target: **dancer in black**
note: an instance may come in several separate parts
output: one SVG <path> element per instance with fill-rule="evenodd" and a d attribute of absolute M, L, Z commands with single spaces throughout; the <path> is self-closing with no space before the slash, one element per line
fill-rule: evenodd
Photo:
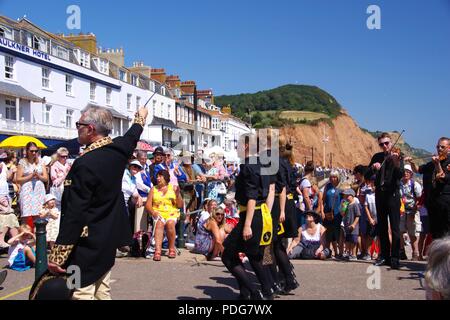
<path fill-rule="evenodd" d="M 272 225 L 268 226 L 263 223 L 263 211 L 270 216 L 270 212 L 266 202 L 270 203 L 274 200 L 269 197 L 269 189 L 271 180 L 270 176 L 262 174 L 262 166 L 259 158 L 250 154 L 250 145 L 257 145 L 257 139 L 255 135 L 246 137 L 245 148 L 245 158 L 243 162 L 240 166 L 240 172 L 236 179 L 236 194 L 235 198 L 240 207 L 240 219 L 238 224 L 224 241 L 224 251 L 222 255 L 222 260 L 227 269 L 231 272 L 238 282 L 240 290 L 240 299 L 264 300 L 273 299 L 270 277 L 263 265 L 263 239 L 272 236 Z M 251 281 L 239 257 L 239 252 L 245 253 L 262 287 L 262 292 L 257 289 Z M 263 233 L 263 228 L 269 231 Z"/>
<path fill-rule="evenodd" d="M 280 136 L 279 141 L 279 161 L 275 187 L 275 201 L 271 212 L 274 226 L 274 235 L 272 245 L 275 261 L 270 267 L 271 275 L 274 282 L 273 289 L 275 293 L 284 295 L 288 294 L 299 286 L 295 278 L 293 267 L 288 257 L 283 241 L 284 238 L 297 238 L 298 232 L 294 198 L 293 194 L 296 188 L 296 180 L 294 179 L 293 166 L 292 147 L 284 136 Z M 282 279 L 278 276 L 277 265 L 281 274 Z"/>

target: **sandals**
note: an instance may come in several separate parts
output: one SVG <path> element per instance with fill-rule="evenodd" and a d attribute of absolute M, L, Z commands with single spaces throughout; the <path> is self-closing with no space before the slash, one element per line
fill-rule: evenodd
<path fill-rule="evenodd" d="M 155 252 L 153 257 L 153 261 L 161 261 L 161 252 Z"/>
<path fill-rule="evenodd" d="M 168 258 L 172 259 L 176 258 L 176 250 L 174 249 L 169 249 Z"/>

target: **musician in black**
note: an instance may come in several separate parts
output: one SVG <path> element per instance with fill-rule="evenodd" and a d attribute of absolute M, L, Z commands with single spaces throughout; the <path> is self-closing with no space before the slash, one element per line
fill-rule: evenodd
<path fill-rule="evenodd" d="M 425 202 L 428 213 L 431 234 L 433 239 L 443 238 L 449 232 L 450 226 L 450 159 L 449 155 L 450 149 L 450 143 L 448 137 L 441 137 L 436 145 L 438 155 L 433 157 L 433 160 L 422 166 L 418 167 L 410 157 L 404 160 L 410 162 L 414 171 L 423 175 Z"/>
<path fill-rule="evenodd" d="M 374 155 L 369 165 L 370 174 L 376 174 L 376 203 L 378 219 L 381 247 L 381 254 L 375 265 L 379 266 L 384 265 L 389 265 L 394 269 L 399 269 L 400 243 L 400 181 L 404 174 L 404 166 L 403 161 L 398 153 L 392 152 L 392 144 L 390 135 L 387 133 L 382 133 L 378 138 L 378 142 L 383 151 Z M 388 226 L 388 217 L 392 235 L 392 246 L 389 240 Z"/>
<path fill-rule="evenodd" d="M 240 299 L 250 299 L 254 300 L 269 299 L 273 299 L 271 287 L 270 275 L 263 266 L 264 247 L 260 246 L 263 234 L 263 224 L 262 211 L 267 201 L 273 203 L 274 190 L 270 198 L 269 193 L 271 181 L 271 176 L 262 174 L 263 167 L 258 156 L 250 152 L 250 145 L 257 146 L 257 139 L 255 135 L 246 136 L 245 147 L 245 158 L 240 166 L 240 172 L 236 179 L 236 193 L 235 198 L 240 207 L 240 219 L 238 224 L 224 241 L 224 250 L 222 256 L 222 260 L 227 269 L 231 272 L 238 282 L 240 290 Z M 239 252 L 245 253 L 262 287 L 262 292 L 256 289 L 249 277 L 239 257 Z M 270 231 L 272 231 L 272 225 L 270 225 Z"/>

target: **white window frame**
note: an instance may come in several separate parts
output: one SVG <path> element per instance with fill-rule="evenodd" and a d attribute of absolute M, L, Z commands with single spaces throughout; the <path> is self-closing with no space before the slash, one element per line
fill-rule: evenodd
<path fill-rule="evenodd" d="M 13 80 L 15 79 L 14 72 L 14 67 L 15 61 L 14 57 L 7 55 L 5 55 L 5 79 Z"/>
<path fill-rule="evenodd" d="M 156 116 L 156 102 L 158 101 L 154 100 L 153 101 L 153 106 L 152 110 L 153 112 L 153 116 Z"/>
<path fill-rule="evenodd" d="M 161 109 L 160 114 L 161 112 L 161 118 L 165 118 L 164 113 L 164 102 L 161 102 Z"/>
<path fill-rule="evenodd" d="M 5 99 L 5 118 L 11 120 L 15 120 L 17 119 L 16 108 L 16 101 L 12 99 Z"/>
<path fill-rule="evenodd" d="M 2 25 L 0 25 L 0 29 L 3 34 L 3 35 L 0 34 L 1 37 L 11 40 L 13 40 L 13 29 L 7 27 Z"/>
<path fill-rule="evenodd" d="M 127 75 L 126 71 L 120 69 L 119 72 L 119 80 L 123 82 L 126 82 Z"/>
<path fill-rule="evenodd" d="M 65 75 L 66 93 L 67 95 L 72 96 L 74 95 L 73 90 L 73 76 L 67 74 Z"/>
<path fill-rule="evenodd" d="M 150 91 L 155 92 L 156 92 L 156 88 L 155 83 L 154 81 L 150 81 Z"/>
<path fill-rule="evenodd" d="M 163 86 L 161 86 L 160 93 L 161 91 L 161 95 L 165 96 L 165 87 Z"/>
<path fill-rule="evenodd" d="M 112 93 L 112 89 L 108 87 L 106 89 L 106 105 L 111 105 L 112 99 L 111 101 Z"/>
<path fill-rule="evenodd" d="M 46 104 L 44 104 L 43 107 L 43 124 L 45 124 L 50 125 L 51 121 L 51 113 L 52 105 Z"/>
<path fill-rule="evenodd" d="M 169 121 L 171 118 L 171 105 L 168 105 L 168 109 L 167 107 L 168 112 L 167 113 Z"/>
<path fill-rule="evenodd" d="M 73 118 L 74 110 L 68 109 L 66 109 L 66 128 L 72 128 L 72 124 Z"/>
<path fill-rule="evenodd" d="M 132 94 L 127 94 L 127 110 L 131 110 L 131 104 L 132 104 L 131 102 L 132 98 Z"/>
<path fill-rule="evenodd" d="M 94 82 L 90 82 L 90 100 L 95 102 L 96 100 L 96 83 Z"/>
<path fill-rule="evenodd" d="M 176 111 L 177 115 L 177 121 L 180 121 L 181 117 L 180 113 L 181 111 L 181 107 L 177 106 L 176 108 L 177 112 Z"/>
<path fill-rule="evenodd" d="M 137 111 L 141 103 L 141 97 L 140 96 L 136 96 L 136 109 Z"/>
<path fill-rule="evenodd" d="M 132 74 L 130 80 L 131 84 L 135 86 L 138 86 L 138 78 L 137 76 Z"/>
<path fill-rule="evenodd" d="M 42 88 L 49 89 L 51 89 L 50 84 L 50 76 L 51 72 L 50 68 L 47 68 L 43 67 L 42 70 Z"/>

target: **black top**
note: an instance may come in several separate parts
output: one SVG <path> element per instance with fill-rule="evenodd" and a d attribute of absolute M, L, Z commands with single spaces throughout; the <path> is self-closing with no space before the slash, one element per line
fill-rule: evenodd
<path fill-rule="evenodd" d="M 369 165 L 369 171 L 371 175 L 376 174 L 376 179 L 375 184 L 377 193 L 378 191 L 386 192 L 393 192 L 399 190 L 400 185 L 400 181 L 404 174 L 404 164 L 402 159 L 400 162 L 400 166 L 396 167 L 392 159 L 388 159 L 384 162 L 386 155 L 383 151 L 374 155 Z M 377 162 L 384 165 L 377 171 L 372 168 L 372 164 L 378 163 Z"/>
<path fill-rule="evenodd" d="M 245 159 L 243 164 L 240 165 L 240 171 L 236 179 L 235 187 L 236 187 L 235 199 L 239 205 L 246 206 L 249 200 L 256 200 L 257 206 L 264 202 L 265 202 L 268 196 L 270 184 L 274 183 L 273 176 L 262 174 L 263 165 L 262 167 L 259 157 L 250 157 Z"/>
<path fill-rule="evenodd" d="M 115 138 L 112 143 L 89 152 L 75 160 L 71 169 L 66 178 L 64 192 L 62 198 L 61 218 L 59 235 L 56 241 L 56 245 L 75 245 L 65 265 L 78 265 L 81 270 L 81 288 L 90 285 L 99 279 L 113 267 L 117 248 L 131 244 L 132 234 L 122 191 L 122 179 L 126 165 L 135 148 L 143 129 L 139 124 L 133 124 L 124 136 Z M 87 237 L 80 237 L 85 226 L 89 227 Z"/>
<path fill-rule="evenodd" d="M 441 165 L 443 170 L 444 170 L 445 176 L 444 180 L 436 180 L 436 184 L 437 185 L 433 186 L 433 177 L 435 173 L 435 167 L 433 161 L 419 167 L 419 173 L 423 174 L 424 192 L 426 195 L 426 199 L 429 199 L 430 196 L 438 196 L 443 194 L 450 195 L 450 173 L 449 169 L 450 163 L 450 157 L 447 157 L 447 159 L 441 161 Z"/>
<path fill-rule="evenodd" d="M 281 157 L 279 159 L 279 166 L 276 177 L 276 182 L 275 186 L 276 194 L 280 194 L 282 191 L 284 187 L 286 187 L 286 191 L 288 194 L 288 183 L 289 177 L 288 166 L 286 166 L 285 159 Z"/>

